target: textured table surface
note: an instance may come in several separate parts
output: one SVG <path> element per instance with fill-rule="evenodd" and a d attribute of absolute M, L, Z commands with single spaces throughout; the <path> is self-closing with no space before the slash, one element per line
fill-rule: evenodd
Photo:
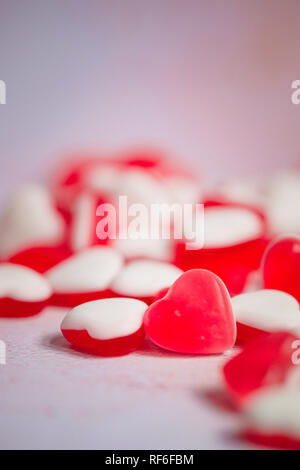
<path fill-rule="evenodd" d="M 61 309 L 48 308 L 39 316 L 20 320 L 0 319 L 0 339 L 7 344 L 6 365 L 0 365 L 0 449 L 74 449 L 235 449 L 248 447 L 236 437 L 241 419 L 228 405 L 220 393 L 221 387 L 219 369 L 226 356 L 198 357 L 182 356 L 161 351 L 147 342 L 142 350 L 130 355 L 117 358 L 101 358 L 82 354 L 72 349 L 60 334 L 59 326 L 65 311 Z"/>

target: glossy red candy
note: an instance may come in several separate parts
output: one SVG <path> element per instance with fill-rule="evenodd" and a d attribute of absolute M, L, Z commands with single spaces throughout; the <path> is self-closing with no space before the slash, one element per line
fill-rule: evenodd
<path fill-rule="evenodd" d="M 231 305 L 231 301 L 227 290 L 224 284 L 215 274 L 205 270 L 195 269 L 182 274 L 171 287 L 166 296 L 151 305 L 145 314 L 144 323 L 145 330 L 150 339 L 159 346 L 165 349 L 180 353 L 201 354 L 214 354 L 223 352 L 234 345 L 236 337 L 236 327 Z"/>
<path fill-rule="evenodd" d="M 153 302 L 155 302 L 161 299 L 166 296 L 166 295 L 168 292 L 169 288 L 167 286 L 166 288 L 160 289 L 157 293 L 153 300 Z"/>
<path fill-rule="evenodd" d="M 243 291 L 249 274 L 258 269 L 267 243 L 267 225 L 265 217 L 260 210 L 247 205 L 235 203 L 216 201 L 206 201 L 205 206 L 204 217 L 204 247 L 198 250 L 188 250 L 183 242 L 178 243 L 176 251 L 176 264 L 184 270 L 199 268 L 207 269 L 217 274 L 225 283 L 231 295 L 235 295 Z"/>
<path fill-rule="evenodd" d="M 280 332 L 263 335 L 247 344 L 243 350 L 225 364 L 223 372 L 226 388 L 234 402 L 239 405 L 249 398 L 253 393 L 258 391 L 263 388 L 278 384 L 284 384 L 288 378 L 289 374 L 295 367 L 292 362 L 291 357 L 293 350 L 293 344 L 297 339 L 296 335 L 283 331 Z"/>
<path fill-rule="evenodd" d="M 118 298 L 109 298 L 82 304 L 70 311 L 62 322 L 61 329 L 64 336 L 72 345 L 82 350 L 101 355 L 108 356 L 113 356 L 126 354 L 140 347 L 144 340 L 145 335 L 143 327 L 143 315 L 148 305 L 136 299 Z"/>
<path fill-rule="evenodd" d="M 24 266 L 8 263 L 0 263 L 0 317 L 23 317 L 35 315 L 41 311 L 48 303 L 52 293 L 51 287 L 45 278 L 38 273 Z"/>
<path fill-rule="evenodd" d="M 282 290 L 292 295 L 300 302 L 300 238 L 294 237 L 285 237 L 279 239 L 271 244 L 268 248 L 264 257 L 263 266 L 263 279 L 265 288 Z"/>

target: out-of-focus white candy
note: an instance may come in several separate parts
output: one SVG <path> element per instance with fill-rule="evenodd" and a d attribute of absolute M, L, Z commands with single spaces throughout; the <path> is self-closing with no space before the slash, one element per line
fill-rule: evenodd
<path fill-rule="evenodd" d="M 116 294 L 141 298 L 154 296 L 161 289 L 171 286 L 182 273 L 180 269 L 171 264 L 157 261 L 145 260 L 136 260 L 138 261 L 133 261 L 124 266 L 119 274 L 112 283 L 111 288 Z"/>
<path fill-rule="evenodd" d="M 265 207 L 269 220 L 272 232 L 280 234 L 290 232 L 300 233 L 300 172 L 295 171 L 294 173 L 289 172 L 283 173 L 271 179 L 268 189 L 268 196 Z"/>
<path fill-rule="evenodd" d="M 168 191 L 169 195 L 170 203 L 187 204 L 195 204 L 200 202 L 202 198 L 202 193 L 199 184 L 189 179 L 178 176 L 165 177 L 164 182 L 165 186 Z"/>
<path fill-rule="evenodd" d="M 238 323 L 267 332 L 274 332 L 280 330 L 287 330 L 291 331 L 295 328 L 300 327 L 300 314 L 299 305 L 296 299 L 292 296 L 281 291 L 268 289 L 264 289 L 255 292 L 251 292 L 238 295 L 232 298 L 232 305 L 234 314 Z"/>
<path fill-rule="evenodd" d="M 128 205 L 137 203 L 146 205 L 147 207 L 153 203 L 163 203 L 169 202 L 168 193 L 162 184 L 149 173 L 145 171 L 137 169 L 129 169 L 119 168 L 116 166 L 104 166 L 106 167 L 96 169 L 88 173 L 86 177 L 87 182 L 90 188 L 100 193 L 103 193 L 109 196 L 113 202 L 117 202 L 119 196 L 127 196 L 128 200 Z"/>
<path fill-rule="evenodd" d="M 215 248 L 233 245 L 261 237 L 262 232 L 262 222 L 258 215 L 249 210 L 240 208 L 224 207 L 211 207 L 204 210 L 204 244 L 205 248 Z"/>
<path fill-rule="evenodd" d="M 120 179 L 122 175 L 120 169 L 115 165 L 104 164 L 97 166 L 93 167 L 89 170 L 85 176 L 85 182 L 88 188 L 98 193 L 103 194 L 117 195 L 119 193 L 120 185 Z"/>
<path fill-rule="evenodd" d="M 218 194 L 222 195 L 231 200 L 238 202 L 252 204 L 262 208 L 266 213 L 272 234 L 282 234 L 290 232 L 300 233 L 300 171 L 296 169 L 278 173 L 268 177 L 264 180 L 240 181 L 235 181 L 221 185 L 218 189 Z"/>
<path fill-rule="evenodd" d="M 128 204 L 137 204 L 135 203 L 144 204 L 147 208 L 152 204 L 156 204 L 169 203 L 170 201 L 168 192 L 164 186 L 157 180 L 149 174 L 141 170 L 136 169 L 134 170 L 126 171 L 123 175 L 120 187 L 120 195 L 128 195 Z"/>
<path fill-rule="evenodd" d="M 115 202 L 119 196 L 128 196 L 128 204 L 140 203 L 148 206 L 155 203 L 163 203 L 170 204 L 177 203 L 181 204 L 186 203 L 196 204 L 201 198 L 201 193 L 199 185 L 190 179 L 186 177 L 175 176 L 157 177 L 149 171 L 136 168 L 122 168 L 115 165 L 105 165 L 105 166 L 93 168 L 88 172 L 85 178 L 88 187 L 93 190 L 101 194 L 109 195 Z"/>
<path fill-rule="evenodd" d="M 0 298 L 4 298 L 7 297 L 18 301 L 37 302 L 48 299 L 52 295 L 52 290 L 47 280 L 42 275 L 31 269 L 20 265 L 8 263 L 0 264 Z"/>
<path fill-rule="evenodd" d="M 275 386 L 256 393 L 251 400 L 247 403 L 246 414 L 248 427 L 261 433 L 269 435 L 282 435 L 286 437 L 300 439 L 300 390 L 292 388 L 279 386 Z"/>
<path fill-rule="evenodd" d="M 95 246 L 88 249 L 81 251 L 47 271 L 46 275 L 55 293 L 76 293 L 100 291 L 106 290 L 111 282 L 119 272 L 122 266 L 123 260 L 121 254 L 112 248 Z"/>
<path fill-rule="evenodd" d="M 166 261 L 170 261 L 174 255 L 173 251 L 174 249 L 172 240 L 158 239 L 139 239 L 135 240 L 129 238 L 125 239 L 118 239 L 113 242 L 113 247 L 120 251 L 126 259 L 135 258 L 149 258 L 157 260 Z"/>
<path fill-rule="evenodd" d="M 73 214 L 71 227 L 70 232 L 70 246 L 73 251 L 78 251 L 87 248 L 91 245 L 92 235 L 93 235 L 92 231 L 96 229 L 96 206 L 94 198 L 88 193 L 82 193 L 77 199 L 74 205 L 73 210 Z"/>
<path fill-rule="evenodd" d="M 262 181 L 252 180 L 242 180 L 240 181 L 234 181 L 228 182 L 223 184 L 218 187 L 218 194 L 225 197 L 229 200 L 234 202 L 247 204 L 254 205 L 258 207 L 263 207 L 265 203 L 265 197 L 262 191 L 263 184 Z"/>
<path fill-rule="evenodd" d="M 61 242 L 64 236 L 65 226 L 63 219 L 53 206 L 51 198 L 47 190 L 41 186 L 32 184 L 24 186 L 12 197 L 0 218 L 0 256 L 5 257 L 9 256 L 16 252 L 30 247 L 36 245 L 55 245 Z"/>
<path fill-rule="evenodd" d="M 86 330 L 92 338 L 103 340 L 107 340 L 131 335 L 140 329 L 142 325 L 144 312 L 148 308 L 147 304 L 139 300 L 127 298 L 109 298 L 88 302 L 80 305 L 71 310 L 64 319 L 61 326 L 62 330 Z"/>

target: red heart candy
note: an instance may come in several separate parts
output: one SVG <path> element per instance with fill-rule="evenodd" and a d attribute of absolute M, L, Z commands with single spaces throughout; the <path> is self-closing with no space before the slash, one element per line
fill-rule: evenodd
<path fill-rule="evenodd" d="M 223 370 L 226 388 L 230 395 L 237 404 L 241 404 L 245 399 L 249 398 L 252 393 L 257 391 L 261 388 L 277 384 L 281 384 L 285 382 L 291 370 L 294 366 L 291 359 L 293 342 L 297 340 L 296 336 L 290 333 L 281 331 L 276 333 L 266 334 L 252 341 L 238 354 L 226 363 Z"/>
<path fill-rule="evenodd" d="M 200 269 L 195 269 L 186 272 L 179 277 L 172 286 L 165 297 L 152 304 L 147 310 L 144 319 L 144 325 L 146 332 L 151 340 L 160 347 L 175 352 L 197 354 L 211 354 L 220 353 L 232 347 L 236 339 L 236 325 L 232 310 L 230 297 L 224 283 L 214 273 Z"/>
<path fill-rule="evenodd" d="M 300 303 L 300 239 L 296 237 L 284 237 L 272 243 L 266 252 L 263 264 L 263 276 L 265 288 L 281 290 L 290 294 L 296 298 Z"/>

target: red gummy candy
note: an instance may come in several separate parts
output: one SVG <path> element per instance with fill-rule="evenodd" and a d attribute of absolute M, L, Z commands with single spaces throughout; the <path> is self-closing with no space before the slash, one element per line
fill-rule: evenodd
<path fill-rule="evenodd" d="M 239 405 L 253 393 L 264 387 L 279 384 L 283 384 L 286 380 L 292 368 L 295 367 L 291 361 L 292 347 L 293 342 L 297 340 L 296 336 L 287 332 L 282 331 L 277 333 L 266 334 L 248 343 L 242 351 L 226 363 L 223 369 L 223 372 L 226 388 L 235 403 Z"/>
<path fill-rule="evenodd" d="M 290 294 L 296 298 L 300 303 L 300 239 L 296 237 L 284 237 L 272 243 L 267 250 L 263 262 L 263 278 L 265 288 L 281 290 Z"/>
<path fill-rule="evenodd" d="M 153 342 L 162 348 L 176 352 L 195 354 L 214 354 L 223 352 L 234 345 L 236 338 L 236 326 L 232 310 L 230 297 L 224 283 L 215 274 L 205 270 L 195 269 L 182 274 L 170 288 L 166 296 L 151 305 L 146 312 L 144 320 L 144 325 L 146 333 Z"/>
<path fill-rule="evenodd" d="M 158 291 L 158 292 L 154 298 L 153 301 L 153 303 L 165 297 L 169 290 L 169 287 L 165 287 L 167 288 L 164 288 Z"/>

